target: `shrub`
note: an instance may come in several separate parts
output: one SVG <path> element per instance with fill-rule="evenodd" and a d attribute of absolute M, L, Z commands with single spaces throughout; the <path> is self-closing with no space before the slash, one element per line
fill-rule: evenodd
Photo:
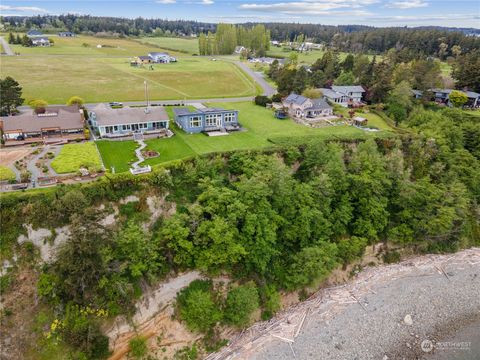
<path fill-rule="evenodd" d="M 129 341 L 130 354 L 136 359 L 140 359 L 144 356 L 145 356 L 148 350 L 145 337 L 138 336 L 133 338 Z"/>
<path fill-rule="evenodd" d="M 361 237 L 353 236 L 348 239 L 344 239 L 338 242 L 337 246 L 338 248 L 339 257 L 343 262 L 344 266 L 345 265 L 362 256 L 367 245 L 368 241 L 367 239 Z"/>
<path fill-rule="evenodd" d="M 272 95 L 272 99 L 271 97 L 272 102 L 280 102 L 282 101 L 282 97 L 281 94 L 275 93 L 277 94 Z"/>
<path fill-rule="evenodd" d="M 260 289 L 260 295 L 262 303 L 263 310 L 262 315 L 262 320 L 267 320 L 274 316 L 274 315 L 281 307 L 280 299 L 281 300 L 279 292 L 276 289 L 274 285 L 266 285 Z"/>
<path fill-rule="evenodd" d="M 272 100 L 266 96 L 262 95 L 259 95 L 255 97 L 255 104 L 261 106 L 266 107 L 267 104 L 272 103 Z"/>
<path fill-rule="evenodd" d="M 198 352 L 195 344 L 191 346 L 193 347 L 187 347 L 189 346 L 184 347 L 176 352 L 174 356 L 174 360 L 196 360 L 198 357 Z"/>
<path fill-rule="evenodd" d="M 213 328 L 217 322 L 221 320 L 222 314 L 214 300 L 212 292 L 213 292 L 211 281 L 199 280 L 195 280 L 186 288 L 179 292 L 177 296 L 177 305 L 179 314 L 181 319 L 186 322 L 188 328 L 193 331 L 207 332 Z"/>
<path fill-rule="evenodd" d="M 388 264 L 395 263 L 399 262 L 401 260 L 401 256 L 399 252 L 395 251 L 387 251 L 383 256 L 383 261 Z"/>
<path fill-rule="evenodd" d="M 227 297 L 224 318 L 227 323 L 239 327 L 245 327 L 250 321 L 251 315 L 259 306 L 259 298 L 257 288 L 253 282 L 249 282 L 239 286 L 229 291 Z"/>

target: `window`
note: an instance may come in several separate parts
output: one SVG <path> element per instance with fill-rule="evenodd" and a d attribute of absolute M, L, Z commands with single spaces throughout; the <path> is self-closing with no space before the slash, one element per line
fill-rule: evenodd
<path fill-rule="evenodd" d="M 115 132 L 118 131 L 118 126 L 114 126 L 114 130 Z"/>
<path fill-rule="evenodd" d="M 227 122 L 234 122 L 235 120 L 235 113 L 226 113 L 224 116 L 224 121 Z"/>
<path fill-rule="evenodd" d="M 205 116 L 205 122 L 206 126 L 220 126 L 221 124 L 222 115 L 220 114 L 209 114 Z"/>
<path fill-rule="evenodd" d="M 201 122 L 201 117 L 197 116 L 194 116 L 190 117 L 190 127 L 201 127 L 202 121 Z"/>

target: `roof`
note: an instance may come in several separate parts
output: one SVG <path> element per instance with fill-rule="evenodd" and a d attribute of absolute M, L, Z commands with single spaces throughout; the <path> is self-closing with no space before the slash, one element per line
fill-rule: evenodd
<path fill-rule="evenodd" d="M 153 57 L 158 56 L 169 56 L 169 54 L 165 52 L 149 52 L 149 54 L 148 55 Z"/>
<path fill-rule="evenodd" d="M 311 100 L 313 104 L 312 107 L 305 109 L 308 110 L 317 110 L 332 109 L 332 108 L 324 99 L 318 98 L 320 99 L 313 99 Z"/>
<path fill-rule="evenodd" d="M 457 90 L 466 94 L 468 98 L 479 98 L 480 96 L 480 94 L 472 91 L 469 91 Z M 433 92 L 438 93 L 442 93 L 449 94 L 456 89 L 443 89 L 435 88 L 430 90 Z"/>
<path fill-rule="evenodd" d="M 33 30 L 31 30 L 27 32 L 27 36 L 39 36 L 44 34 L 41 31 L 32 29 Z"/>
<path fill-rule="evenodd" d="M 350 92 L 365 92 L 364 88 L 363 87 L 358 85 L 348 86 L 339 86 L 333 85 L 332 88 L 332 90 L 345 94 L 349 93 Z"/>
<path fill-rule="evenodd" d="M 55 127 L 59 127 L 62 129 L 78 129 L 83 128 L 83 116 L 79 111 L 79 107 L 76 105 L 69 106 L 64 105 L 60 106 L 47 106 L 45 114 L 36 115 L 33 110 L 24 111 L 17 115 L 13 116 L 0 117 L 0 119 L 3 123 L 3 131 L 22 130 L 25 132 L 35 132 L 39 131 L 43 128 Z"/>
<path fill-rule="evenodd" d="M 343 96 L 345 96 L 345 94 L 343 94 L 336 92 L 331 89 L 325 88 L 321 88 L 317 89 L 320 90 L 322 92 L 323 96 L 328 98 L 331 99 L 340 98 Z"/>
<path fill-rule="evenodd" d="M 31 42 L 41 41 L 45 41 L 49 42 L 49 41 L 48 37 L 42 36 L 38 37 L 35 37 L 31 39 L 33 41 Z"/>
<path fill-rule="evenodd" d="M 412 89 L 412 93 L 417 96 L 421 96 L 423 95 L 423 91 L 419 90 Z"/>
<path fill-rule="evenodd" d="M 149 56 L 139 56 L 137 57 L 141 60 L 151 60 L 151 57 Z"/>
<path fill-rule="evenodd" d="M 301 95 L 295 94 L 296 93 L 292 93 L 283 101 L 289 103 L 294 103 L 298 105 L 302 105 L 304 103 L 309 99 Z"/>
<path fill-rule="evenodd" d="M 242 50 L 246 48 L 243 46 L 236 46 L 234 51 L 237 52 Z"/>
<path fill-rule="evenodd" d="M 367 120 L 367 119 L 363 117 L 359 117 L 357 116 L 353 118 L 354 121 L 359 122 L 366 122 Z"/>
<path fill-rule="evenodd" d="M 74 35 L 74 33 L 69 31 L 64 31 L 66 32 L 60 32 L 57 34 L 62 35 L 66 35 L 67 34 Z"/>
<path fill-rule="evenodd" d="M 168 115 L 163 107 L 149 107 L 146 113 L 147 108 L 141 108 L 125 107 L 117 109 L 113 109 L 109 106 L 103 103 L 95 106 L 92 110 L 96 115 L 96 121 L 98 126 L 120 125 L 127 124 L 160 121 L 168 121 L 169 119 Z"/>
<path fill-rule="evenodd" d="M 197 114 L 220 113 L 227 112 L 237 111 L 238 110 L 234 110 L 219 108 L 208 108 L 198 109 L 192 110 L 186 107 L 179 107 L 173 109 L 174 114 L 178 116 L 192 115 Z"/>

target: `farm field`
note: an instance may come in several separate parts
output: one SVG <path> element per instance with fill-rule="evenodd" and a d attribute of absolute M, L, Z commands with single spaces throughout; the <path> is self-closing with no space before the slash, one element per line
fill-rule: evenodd
<path fill-rule="evenodd" d="M 64 145 L 56 158 L 51 163 L 52 168 L 58 173 L 68 173 L 77 172 L 79 168 L 84 167 L 90 170 L 100 170 L 102 166 L 101 160 L 97 150 L 93 142 L 83 142 L 85 143 L 70 144 Z"/>
<path fill-rule="evenodd" d="M 189 54 L 198 54 L 199 50 L 198 43 L 198 38 L 189 38 L 155 37 L 144 37 L 137 40 L 144 44 L 152 44 L 165 49 L 172 50 L 176 50 L 181 52 L 185 52 Z"/>
<path fill-rule="evenodd" d="M 146 67 L 130 67 L 130 60 L 133 55 L 141 55 L 157 49 L 146 46 L 135 41 L 123 39 L 103 39 L 81 36 L 77 38 L 55 38 L 55 45 L 49 48 L 25 48 L 14 44 L 14 51 L 21 51 L 21 56 L 2 58 L 1 71 L 3 76 L 8 75 L 13 77 L 21 84 L 26 102 L 32 99 L 41 98 L 52 104 L 65 103 L 68 98 L 74 95 L 82 97 L 86 102 L 131 101 L 144 100 L 144 81 L 148 81 L 150 98 L 155 100 L 253 96 L 259 91 L 251 79 L 230 62 L 218 61 L 214 62 L 202 57 L 182 56 L 175 53 L 179 61 L 175 63 L 153 65 L 154 70 L 150 70 Z M 96 43 L 106 43 L 118 47 L 96 49 Z M 92 45 L 88 47 L 81 46 L 85 42 Z"/>
<path fill-rule="evenodd" d="M 219 151 L 225 151 L 257 149 L 273 146 L 277 139 L 290 138 L 294 139 L 299 137 L 310 136 L 322 139 L 343 138 L 350 138 L 354 137 L 363 138 L 373 135 L 362 130 L 349 126 L 338 126 L 313 129 L 296 123 L 291 120 L 278 120 L 274 118 L 272 111 L 255 105 L 249 102 L 239 102 L 237 103 L 210 103 L 209 106 L 236 109 L 240 111 L 240 121 L 246 131 L 232 133 L 228 136 L 210 137 L 203 134 L 188 134 L 177 128 L 171 120 L 171 127 L 176 135 L 169 139 L 155 139 L 146 141 L 149 150 L 155 150 L 160 153 L 160 157 L 147 160 L 145 164 L 154 165 L 177 159 Z M 115 166 L 116 172 L 127 171 L 129 167 L 128 163 L 134 159 L 134 150 L 137 144 L 132 141 L 117 142 L 99 141 L 97 143 L 107 170 L 111 165 Z M 376 127 L 390 129 L 381 118 L 373 114 L 367 114 L 377 121 Z M 172 108 L 167 108 L 168 115 L 173 119 Z"/>

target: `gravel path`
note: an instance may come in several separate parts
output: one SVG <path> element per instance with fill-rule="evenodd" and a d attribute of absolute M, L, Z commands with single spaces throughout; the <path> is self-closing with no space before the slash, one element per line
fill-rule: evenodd
<path fill-rule="evenodd" d="M 287 359 L 358 359 L 453 359 L 455 354 L 460 359 L 480 359 L 480 320 L 480 247 L 449 255 L 423 256 L 398 264 L 367 269 L 346 285 L 324 289 L 305 302 L 294 306 L 267 323 L 260 323 L 247 330 L 219 353 L 211 355 L 208 359 L 253 359 L 257 360 L 272 359 L 278 360 Z M 441 348 L 440 342 L 451 341 L 466 342 L 464 349 L 458 350 Z M 424 340 L 432 341 L 434 348 L 429 352 L 423 351 L 421 345 Z"/>
<path fill-rule="evenodd" d="M 7 41 L 2 37 L 0 37 L 0 41 L 2 44 L 4 51 L 5 55 L 12 56 L 14 55 L 14 53 L 11 48 Z"/>

